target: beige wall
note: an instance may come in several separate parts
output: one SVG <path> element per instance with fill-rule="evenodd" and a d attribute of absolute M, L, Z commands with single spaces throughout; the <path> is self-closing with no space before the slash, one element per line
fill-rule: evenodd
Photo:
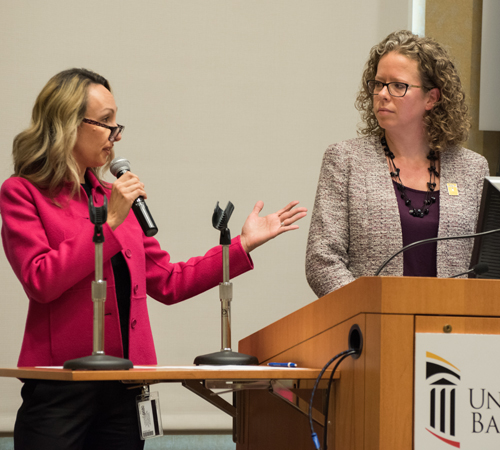
<path fill-rule="evenodd" d="M 369 48 L 395 29 L 409 28 L 409 2 L 398 0 L 257 0 L 249 2 L 230 0 L 178 0 L 139 2 L 132 0 L 88 1 L 48 0 L 41 2 L 3 0 L 0 4 L 0 27 L 2 31 L 0 85 L 0 183 L 12 173 L 10 153 L 13 137 L 26 126 L 35 97 L 50 76 L 63 69 L 83 66 L 100 72 L 111 81 L 119 109 L 119 122 L 128 126 L 123 139 L 117 146 L 117 154 L 130 158 L 133 168 L 147 185 L 149 206 L 160 229 L 158 240 L 176 262 L 201 253 L 218 242 L 218 233 L 210 227 L 214 202 L 232 200 L 236 207 L 230 224 L 233 235 L 237 235 L 246 216 L 259 198 L 266 202 L 265 212 L 274 211 L 293 198 L 312 209 L 322 154 L 330 143 L 354 137 L 359 116 L 352 105 Z M 233 323 L 233 348 L 238 340 L 315 299 L 304 277 L 304 254 L 309 222 L 306 218 L 298 231 L 275 240 L 253 254 L 256 270 L 234 280 Z M 160 364 L 190 364 L 197 355 L 219 350 L 219 294 L 216 289 L 168 309 L 151 300 L 150 315 Z M 477 125 L 477 100 L 481 5 L 479 0 L 427 0 L 427 34 L 448 45 L 457 59 L 467 92 L 473 101 L 471 109 Z M 1 367 L 15 366 L 22 338 L 27 306 L 26 297 L 2 253 L 0 257 L 0 282 L 3 293 L 0 319 Z M 159 387 L 162 396 L 163 424 L 169 430 L 230 428 L 232 422 L 225 415 L 178 386 Z M 0 431 L 11 431 L 20 401 L 18 380 L 0 380 Z M 479 132 L 475 125 L 468 146 L 489 157 L 492 170 L 497 166 L 498 133 Z"/>
<path fill-rule="evenodd" d="M 484 131 L 479 130 L 479 95 L 480 79 L 481 45 L 482 0 L 426 0 L 426 35 L 435 39 L 446 46 L 456 61 L 465 91 L 469 101 L 470 110 L 473 122 L 469 138 L 465 146 L 483 155 L 488 159 L 491 174 L 495 176 L 499 168 L 500 140 L 500 132 Z"/>
<path fill-rule="evenodd" d="M 219 236 L 210 223 L 215 203 L 231 200 L 236 207 L 229 225 L 233 236 L 238 235 L 244 221 L 258 199 L 265 200 L 264 214 L 275 211 L 294 199 L 312 209 L 322 156 L 328 144 L 355 137 L 359 116 L 353 104 L 369 49 L 394 29 L 408 28 L 408 2 L 399 0 L 153 0 L 142 2 L 134 0 L 85 1 L 63 0 L 26 1 L 4 0 L 0 2 L 0 59 L 2 67 L 0 74 L 0 183 L 12 173 L 11 152 L 13 137 L 27 125 L 36 95 L 52 75 L 70 67 L 88 67 L 109 78 L 119 110 L 118 121 L 127 126 L 122 140 L 116 146 L 117 154 L 128 158 L 147 188 L 148 205 L 159 228 L 158 241 L 169 252 L 174 262 L 201 254 L 219 242 Z M 304 258 L 309 221 L 308 217 L 295 232 L 284 235 L 252 253 L 256 269 L 234 280 L 233 349 L 239 340 L 316 299 L 305 279 Z M 160 365 L 191 365 L 195 356 L 220 350 L 220 305 L 217 288 L 180 304 L 166 307 L 150 299 L 149 310 Z M 0 366 L 15 366 L 21 344 L 27 307 L 26 296 L 1 251 L 0 256 L 0 284 L 2 288 L 0 323 Z M 178 385 L 160 385 L 164 427 L 170 430 L 231 428 L 230 418 Z M 0 431 L 11 431 L 20 401 L 18 380 L 0 380 Z"/>

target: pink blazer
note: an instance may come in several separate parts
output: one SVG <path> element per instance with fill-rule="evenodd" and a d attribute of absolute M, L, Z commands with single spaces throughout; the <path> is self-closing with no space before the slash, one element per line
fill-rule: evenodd
<path fill-rule="evenodd" d="M 25 179 L 13 176 L 3 183 L 0 193 L 0 211 L 2 218 L 2 240 L 6 255 L 29 299 L 29 308 L 18 366 L 61 365 L 67 360 L 90 355 L 92 350 L 93 308 L 91 286 L 95 276 L 95 255 L 93 242 L 94 226 L 89 219 L 86 192 L 81 188 L 80 196 L 69 200 L 69 185 L 55 198 L 63 207 L 56 206 L 50 198 Z M 157 364 L 147 307 L 147 295 L 167 305 L 176 303 L 206 291 L 222 282 L 222 246 L 211 249 L 204 256 L 191 258 L 187 262 L 171 263 L 169 254 L 161 249 L 156 239 L 145 237 L 134 215 L 131 211 L 126 220 L 114 232 L 107 224 L 103 225 L 105 240 L 103 246 L 104 278 L 107 282 L 107 293 L 105 305 L 105 354 L 123 357 L 118 309 L 111 257 L 121 251 L 127 263 L 131 278 L 131 299 L 129 329 L 129 358 L 135 364 Z M 253 268 L 253 263 L 242 247 L 238 235 L 230 246 L 231 279 Z M 102 195 L 110 196 L 110 191 L 101 187 L 92 173 L 88 171 L 87 176 L 92 185 L 95 205 L 102 205 Z"/>

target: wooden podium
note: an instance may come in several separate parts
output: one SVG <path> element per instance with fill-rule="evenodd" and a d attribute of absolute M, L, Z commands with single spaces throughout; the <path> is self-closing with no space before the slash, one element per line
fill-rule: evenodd
<path fill-rule="evenodd" d="M 363 334 L 363 350 L 359 359 L 347 358 L 340 366 L 340 379 L 335 382 L 329 404 L 328 446 L 329 450 L 413 450 L 414 386 L 414 355 L 415 333 L 447 333 L 500 334 L 500 281 L 494 280 L 393 277 L 364 277 L 310 304 L 240 341 L 238 351 L 256 356 L 263 365 L 271 361 L 294 362 L 303 367 L 321 368 L 335 355 L 348 349 L 348 335 L 352 325 L 358 324 Z M 247 391 L 241 394 L 241 407 L 245 421 L 237 450 L 298 449 L 314 449 L 307 417 L 274 397 L 262 391 Z M 324 432 L 321 426 L 314 426 L 319 437 Z"/>

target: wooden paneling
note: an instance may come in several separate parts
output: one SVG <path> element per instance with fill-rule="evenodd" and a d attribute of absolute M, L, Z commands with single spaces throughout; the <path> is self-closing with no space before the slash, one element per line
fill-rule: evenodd
<path fill-rule="evenodd" d="M 329 448 L 362 448 L 363 443 L 364 413 L 364 375 L 365 357 L 363 353 L 360 358 L 356 359 L 349 357 L 342 362 L 338 369 L 341 373 L 339 381 L 334 384 L 330 406 Z M 365 315 L 358 316 L 314 336 L 297 346 L 286 349 L 274 357 L 278 361 L 292 361 L 297 363 L 301 366 L 320 368 L 330 361 L 334 356 L 348 349 L 348 335 L 352 325 L 357 324 L 364 335 L 365 327 Z M 307 417 L 289 406 L 285 405 L 287 413 L 287 423 L 291 424 L 295 438 L 287 447 L 280 447 L 280 432 L 275 436 L 267 436 L 265 442 L 258 442 L 265 447 L 258 446 L 254 447 L 238 446 L 238 450 L 249 448 L 263 450 L 281 448 L 289 450 L 308 448 L 303 446 L 304 441 L 312 445 Z M 249 392 L 247 399 L 247 409 L 245 414 L 253 418 L 248 425 L 248 435 L 262 434 L 262 427 L 273 422 L 278 430 L 281 419 L 281 414 L 273 419 L 271 413 L 264 413 L 272 401 L 261 393 Z M 250 442 L 254 442 L 254 438 L 250 437 Z"/>
<path fill-rule="evenodd" d="M 314 449 L 307 416 L 297 411 L 283 401 L 265 391 L 246 391 L 241 394 L 243 398 L 245 424 L 244 439 L 236 445 L 238 450 L 293 450 Z M 322 428 L 315 423 L 315 429 L 322 443 Z"/>
<path fill-rule="evenodd" d="M 378 409 L 380 416 L 380 434 L 379 449 L 393 448 L 400 450 L 411 450 L 413 442 L 412 430 L 413 416 L 414 341 L 414 317 L 407 315 L 387 315 L 380 315 L 380 382 L 378 387 L 380 391 L 380 398 Z M 366 441 L 370 441 L 368 435 Z M 371 336 L 367 336 L 368 341 Z"/>
<path fill-rule="evenodd" d="M 286 348 L 290 348 L 311 338 L 320 331 L 324 331 L 361 313 L 407 314 L 488 316 L 500 316 L 500 289 L 498 280 L 417 278 L 409 277 L 363 277 L 317 300 L 240 341 L 238 351 L 256 356 L 260 362 L 266 362 L 274 358 Z"/>
<path fill-rule="evenodd" d="M 256 355 L 262 364 L 270 360 L 296 362 L 304 366 L 320 368 L 334 355 L 347 348 L 347 337 L 352 324 L 358 324 L 363 334 L 364 347 L 361 357 L 356 360 L 349 357 L 340 367 L 340 378 L 335 384 L 333 395 L 330 401 L 329 450 L 413 450 L 414 372 L 415 332 L 443 332 L 443 325 L 451 325 L 452 332 L 500 334 L 500 280 L 481 280 L 390 277 L 360 279 L 326 296 L 240 341 L 239 351 Z M 261 393 L 247 393 L 248 434 L 249 442 L 253 442 L 253 434 L 259 434 L 259 446 L 237 446 L 238 450 L 254 449 L 263 450 L 281 448 L 289 450 L 313 448 L 310 442 L 309 429 L 298 425 L 303 419 L 300 414 L 290 408 L 285 422 L 277 421 L 267 432 L 271 433 L 264 437 L 264 422 L 271 420 L 270 401 Z M 286 423 L 290 423 L 296 440 L 287 440 L 287 446 L 280 446 L 279 439 L 271 435 L 273 427 L 278 430 Z"/>
<path fill-rule="evenodd" d="M 500 334 L 500 319 L 498 318 L 455 317 L 451 316 L 417 316 L 415 322 L 415 331 L 418 333 L 444 333 L 445 327 L 451 326 L 451 333 L 472 334 Z"/>

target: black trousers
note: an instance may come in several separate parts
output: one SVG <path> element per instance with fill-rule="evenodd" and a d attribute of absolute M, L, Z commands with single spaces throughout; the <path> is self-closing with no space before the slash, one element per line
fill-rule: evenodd
<path fill-rule="evenodd" d="M 21 391 L 23 402 L 18 412 L 14 430 L 14 450 L 96 450 L 105 449 L 142 450 L 145 442 L 140 439 L 135 397 L 141 393 L 140 389 L 127 389 L 127 386 L 115 381 L 77 382 L 38 380 L 27 380 Z"/>

